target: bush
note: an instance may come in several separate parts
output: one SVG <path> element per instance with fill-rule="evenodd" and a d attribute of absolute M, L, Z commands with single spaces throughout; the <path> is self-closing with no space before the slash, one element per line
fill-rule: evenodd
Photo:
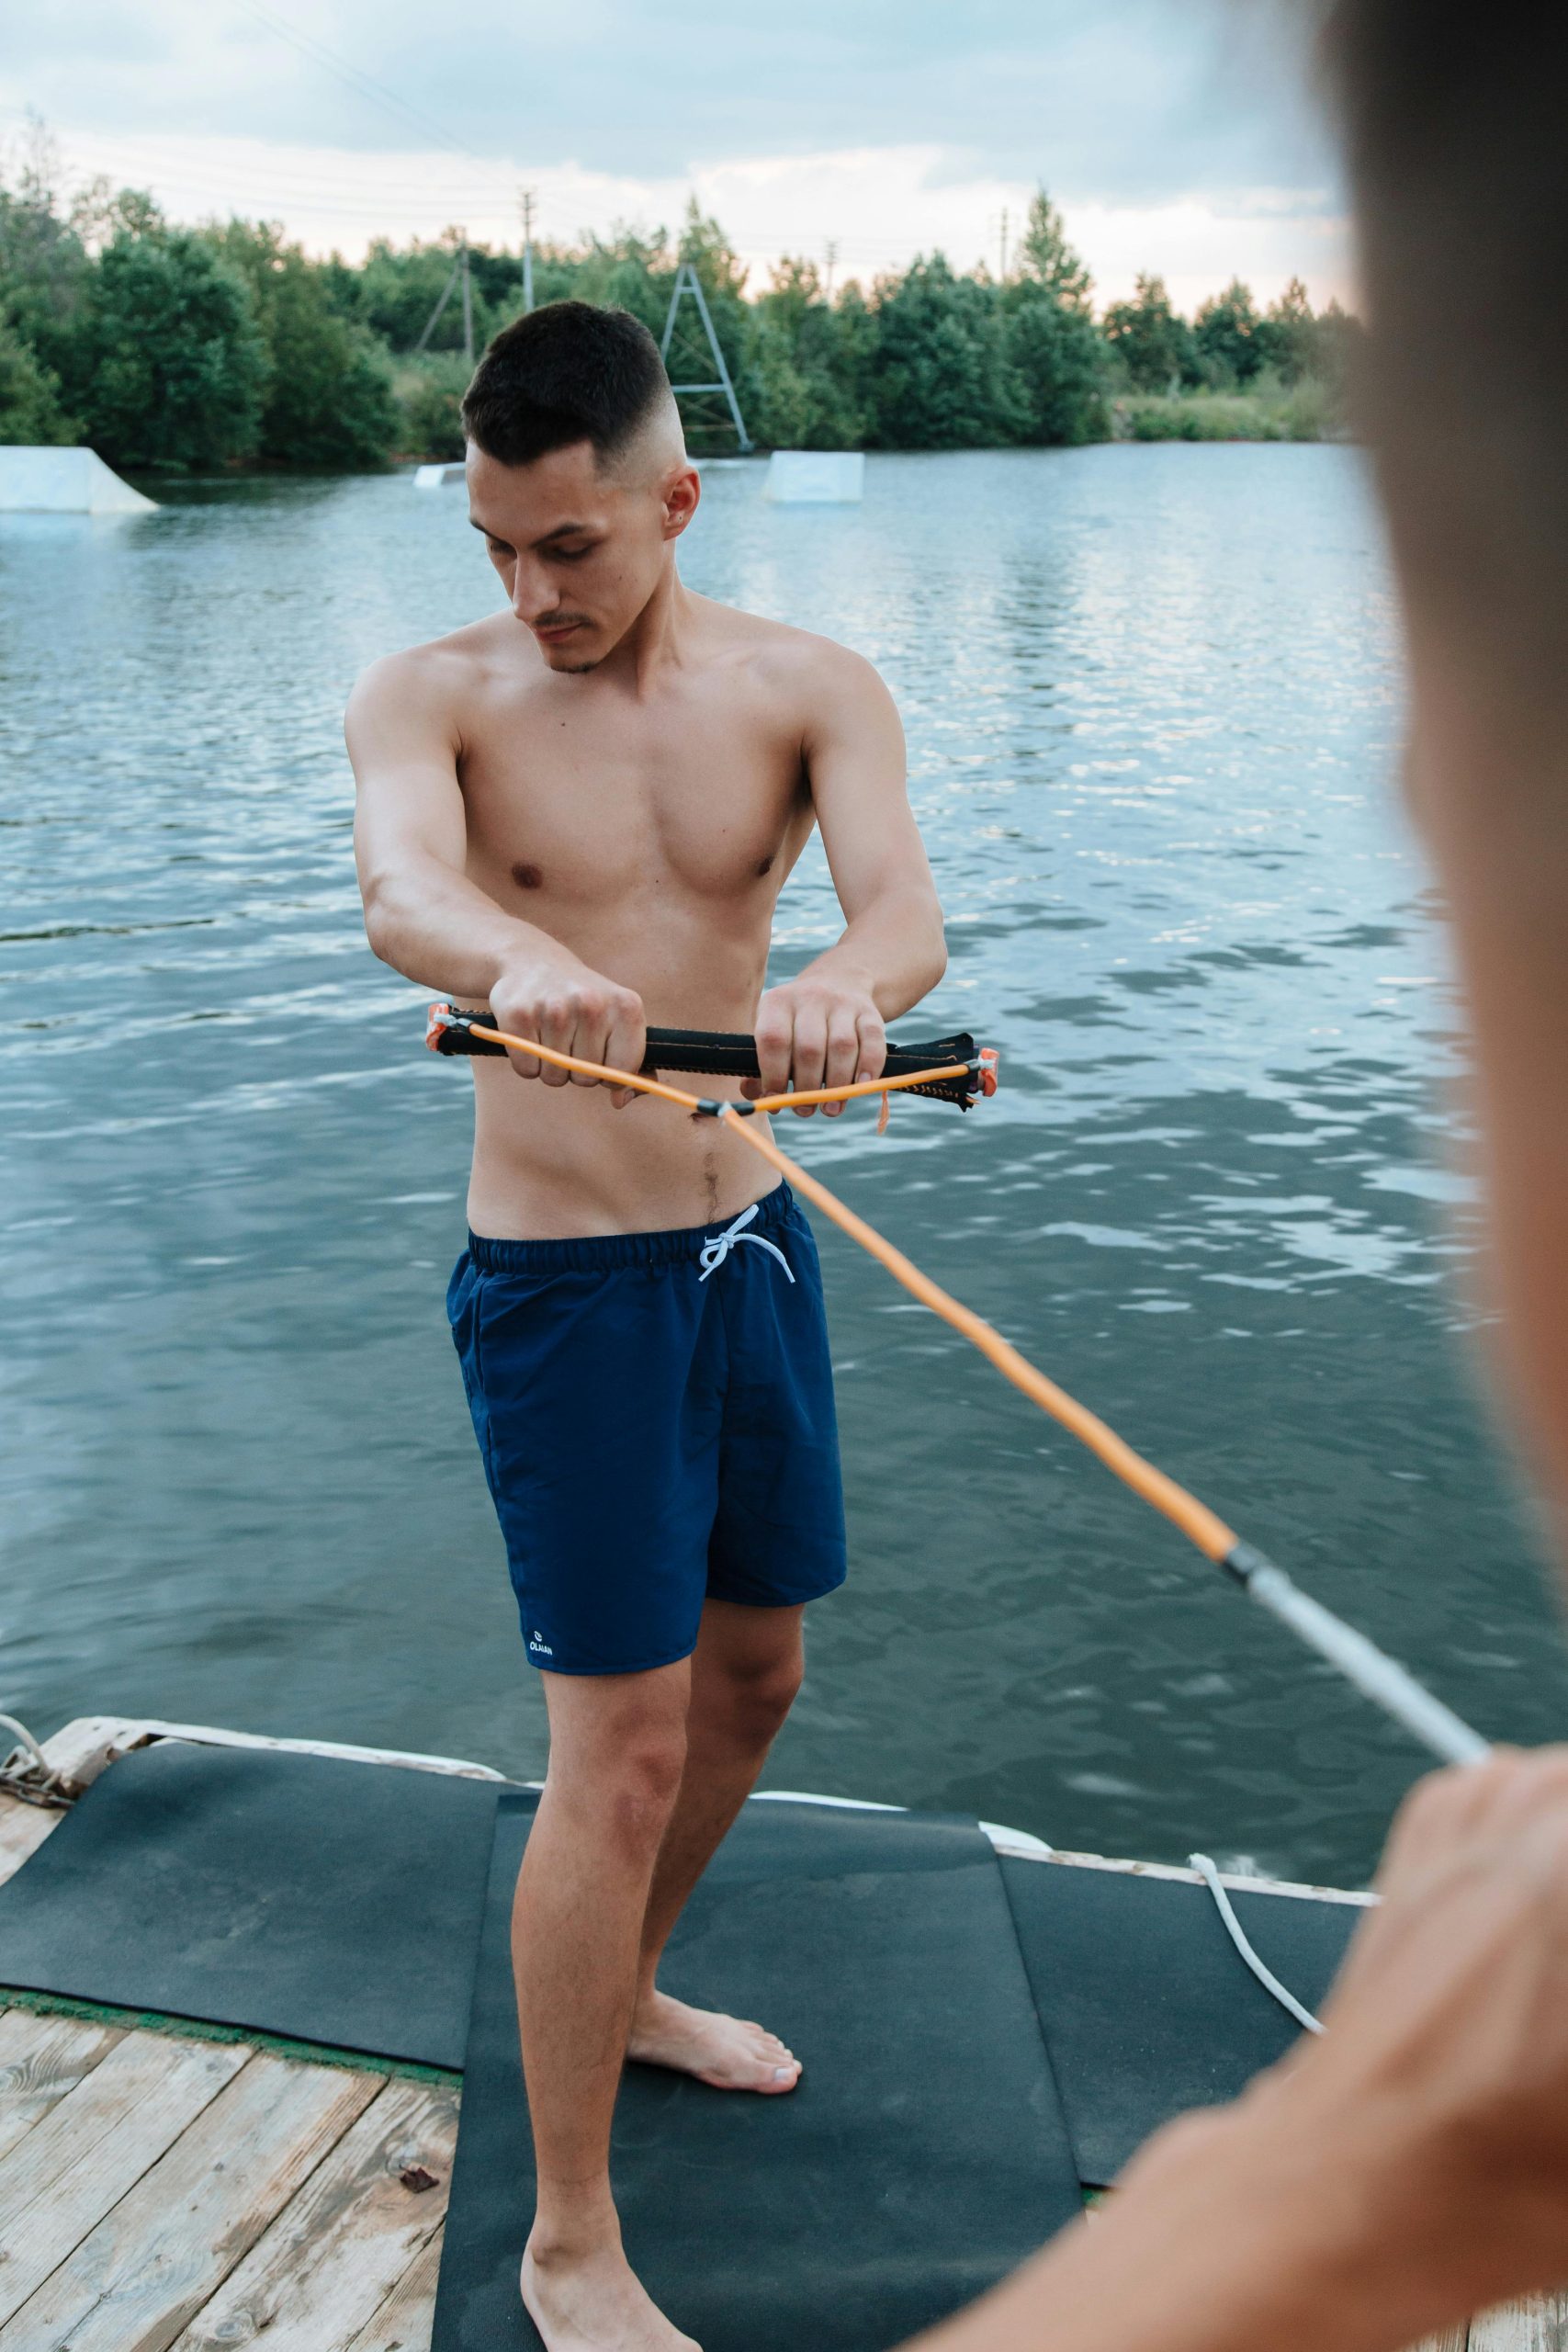
<path fill-rule="evenodd" d="M 1258 400 L 1239 394 L 1201 392 L 1131 400 L 1118 404 L 1127 436 L 1139 441 L 1186 440 L 1190 441 L 1271 440 L 1284 437 L 1273 410 Z"/>
<path fill-rule="evenodd" d="M 120 233 L 101 255 L 93 276 L 86 316 L 75 342 L 75 379 L 70 387 L 93 445 L 114 465 L 183 469 L 251 457 L 258 447 L 269 366 L 249 286 L 198 234 L 162 232 L 151 234 Z"/>
<path fill-rule="evenodd" d="M 351 469 L 381 466 L 391 453 L 400 423 L 386 350 L 365 329 L 334 310 L 330 268 L 309 262 L 299 245 L 286 245 L 277 226 L 232 220 L 211 239 L 216 249 L 248 282 L 267 351 L 268 383 L 261 417 L 258 454 L 272 462 L 303 468 Z"/>
<path fill-rule="evenodd" d="M 0 317 L 0 444 L 71 445 L 79 439 L 79 427 L 61 409 L 59 380 L 37 357 L 25 341 Z"/>
<path fill-rule="evenodd" d="M 1027 422 L 1021 387 L 1006 352 L 1000 315 L 988 283 L 957 276 L 942 255 L 914 263 L 902 277 L 879 282 L 875 308 L 878 332 L 876 367 L 872 388 L 879 447 L 918 450 L 1007 446 L 1024 437 Z"/>
<path fill-rule="evenodd" d="M 459 461 L 465 454 L 466 439 L 459 406 L 470 372 L 462 354 L 426 355 L 404 363 L 394 377 L 393 389 L 399 413 L 397 440 L 401 454 L 433 460 Z"/>
<path fill-rule="evenodd" d="M 1342 387 L 1314 375 L 1303 375 L 1292 386 L 1281 401 L 1280 413 L 1287 437 L 1297 442 L 1346 438 L 1345 403 Z"/>
<path fill-rule="evenodd" d="M 1134 299 L 1111 305 L 1104 315 L 1102 334 L 1124 373 L 1124 379 L 1134 390 L 1151 393 L 1167 392 L 1179 383 L 1196 379 L 1200 356 L 1191 328 L 1173 311 L 1164 279 L 1156 275 L 1138 274 Z"/>
<path fill-rule="evenodd" d="M 1010 300 L 1006 350 L 1017 382 L 1025 422 L 1020 437 L 1033 445 L 1078 445 L 1107 437 L 1109 413 L 1104 390 L 1108 361 L 1104 343 L 1089 313 L 1054 300 L 1047 289 L 1026 281 L 1008 289 Z"/>
<path fill-rule="evenodd" d="M 1314 441 L 1339 437 L 1344 426 L 1337 389 L 1318 378 L 1305 378 L 1286 388 L 1271 371 L 1262 371 L 1246 393 L 1202 391 L 1120 399 L 1115 404 L 1116 436 L 1144 441 L 1183 440 Z"/>

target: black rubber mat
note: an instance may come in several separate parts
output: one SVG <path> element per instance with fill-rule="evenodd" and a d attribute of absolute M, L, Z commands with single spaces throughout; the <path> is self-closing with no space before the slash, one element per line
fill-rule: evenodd
<path fill-rule="evenodd" d="M 806 2061 L 800 2087 L 778 2099 L 724 2093 L 660 2070 L 628 2067 L 616 2114 L 612 2165 L 629 2256 L 658 2301 L 708 2352 L 882 2352 L 974 2298 L 1080 2210 L 1078 2184 L 998 1871 L 988 1843 L 971 1823 L 772 1802 L 749 1804 L 688 1908 L 664 1973 L 672 1992 L 769 2022 Z M 532 2205 L 533 2169 L 507 1945 L 508 1916 L 528 1816 L 502 1797 L 470 2029 L 460 2129 L 436 2311 L 434 2352 L 533 2352 L 539 2340 L 522 2309 L 516 2279 Z"/>
<path fill-rule="evenodd" d="M 0 1984 L 242 2027 L 400 2060 L 461 2067 L 499 1784 L 419 1770 L 284 1753 L 164 1741 L 116 1761 L 0 1893 Z"/>
<path fill-rule="evenodd" d="M 1299 2039 L 1299 2027 L 1244 1965 L 1206 1887 L 1186 1881 L 1008 1858 L 1001 1871 L 1073 2142 L 1079 2177 L 1088 2185 L 1107 2186 L 1152 2132 L 1184 2110 L 1229 2099 Z M 1309 2010 L 1322 2002 L 1361 1912 L 1358 1905 L 1230 1889 L 1235 1914 L 1259 1957 Z"/>

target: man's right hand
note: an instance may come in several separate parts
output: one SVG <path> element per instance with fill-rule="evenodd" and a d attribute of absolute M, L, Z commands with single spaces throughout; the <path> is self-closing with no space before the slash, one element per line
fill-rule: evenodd
<path fill-rule="evenodd" d="M 564 949 L 540 947 L 503 966 L 489 993 L 496 1027 L 579 1058 L 629 1071 L 640 1070 L 646 1048 L 646 1019 L 640 996 L 588 967 Z M 606 1081 L 559 1069 L 536 1057 L 508 1049 L 513 1068 L 525 1079 L 541 1078 L 547 1086 L 595 1086 Z M 612 1088 L 612 1102 L 618 1108 L 639 1098 L 632 1089 Z"/>

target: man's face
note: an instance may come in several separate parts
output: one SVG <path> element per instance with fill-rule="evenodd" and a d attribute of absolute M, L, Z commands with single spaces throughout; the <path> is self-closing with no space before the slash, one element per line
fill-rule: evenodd
<path fill-rule="evenodd" d="M 466 462 L 471 521 L 480 532 L 516 616 L 533 633 L 548 665 L 558 672 L 575 673 L 595 668 L 622 641 L 654 594 L 666 567 L 668 548 L 696 508 L 698 487 L 695 470 L 685 464 L 601 468 L 592 445 L 585 440 L 549 453 L 526 466 L 507 466 L 469 444 Z"/>

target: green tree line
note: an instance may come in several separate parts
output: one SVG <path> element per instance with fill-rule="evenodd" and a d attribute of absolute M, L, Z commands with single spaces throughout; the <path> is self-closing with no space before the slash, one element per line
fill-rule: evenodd
<path fill-rule="evenodd" d="M 313 260 L 274 222 L 174 225 L 147 194 L 96 185 L 67 200 L 45 140 L 0 185 L 0 442 L 88 442 L 116 467 L 177 470 L 254 463 L 293 468 L 369 469 L 399 456 L 460 456 L 459 399 L 467 375 L 463 300 L 438 305 L 464 250 L 476 347 L 522 310 L 521 255 L 455 239 L 373 243 L 362 264 Z M 1336 425 L 1351 321 L 1335 306 L 1315 315 L 1298 280 L 1262 312 L 1237 281 L 1183 320 L 1156 276 L 1096 317 L 1089 277 L 1042 189 L 1006 278 L 955 271 L 940 253 L 830 297 L 813 261 L 785 258 L 756 293 L 721 229 L 693 202 L 678 236 L 630 229 L 535 254 L 535 301 L 570 297 L 624 306 L 661 334 L 679 263 L 694 266 L 751 434 L 761 446 L 919 450 L 1088 443 L 1121 432 L 1149 437 L 1243 431 L 1311 437 Z M 675 380 L 712 375 L 694 306 L 684 301 L 670 358 Z M 699 451 L 733 447 L 727 413 L 712 398 L 687 402 L 690 438 Z"/>

